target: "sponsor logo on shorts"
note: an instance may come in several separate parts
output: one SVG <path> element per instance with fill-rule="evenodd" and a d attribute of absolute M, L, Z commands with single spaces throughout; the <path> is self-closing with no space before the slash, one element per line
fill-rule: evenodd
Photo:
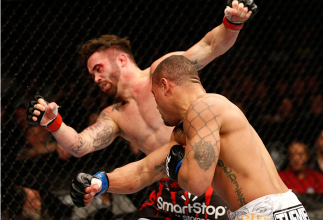
<path fill-rule="evenodd" d="M 211 205 L 206 205 L 205 202 L 201 203 L 197 202 L 190 203 L 181 207 L 179 204 L 174 204 L 170 202 L 165 201 L 164 202 L 162 197 L 158 197 L 157 200 L 157 207 L 161 210 L 163 210 L 167 212 L 179 214 L 183 215 L 183 219 L 186 220 L 204 220 L 204 218 L 197 217 L 191 216 L 194 215 L 203 215 L 207 214 L 209 217 L 214 216 L 215 219 L 226 214 L 226 208 L 228 207 L 220 206 L 215 207 Z M 197 197 L 196 195 L 193 199 L 193 202 Z M 187 212 L 190 216 L 186 216 L 186 210 Z M 185 198 L 184 196 L 184 200 L 186 200 Z"/>
<path fill-rule="evenodd" d="M 278 211 L 276 211 L 273 213 L 274 217 L 275 220 L 309 220 L 309 218 L 305 209 L 302 204 L 297 206 L 291 207 L 290 208 Z"/>

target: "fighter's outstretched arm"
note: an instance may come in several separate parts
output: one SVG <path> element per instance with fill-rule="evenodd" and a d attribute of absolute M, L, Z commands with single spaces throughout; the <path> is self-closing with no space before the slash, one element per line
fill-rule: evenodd
<path fill-rule="evenodd" d="M 162 147 L 154 151 L 141 160 L 133 163 L 128 164 L 122 167 L 116 169 L 112 172 L 107 174 L 110 182 L 108 192 L 115 193 L 124 194 L 128 194 L 136 192 L 153 183 L 163 178 L 167 178 L 166 173 L 165 165 L 166 157 L 172 145 L 170 142 Z"/>
<path fill-rule="evenodd" d="M 206 34 L 201 40 L 186 51 L 182 51 L 174 52 L 167 54 L 155 61 L 151 66 L 150 72 L 153 73 L 155 69 L 161 61 L 168 57 L 172 55 L 182 55 L 186 57 L 191 60 L 194 64 L 197 70 L 201 70 L 203 68 L 217 57 L 223 54 L 229 50 L 234 44 L 238 36 L 239 32 L 243 25 L 243 23 L 247 21 L 253 13 L 252 10 L 255 12 L 257 11 L 257 6 L 251 1 L 248 3 L 252 2 L 252 6 L 246 7 L 241 1 L 240 3 L 236 0 L 232 1 L 232 7 L 228 7 L 224 10 L 226 15 L 222 24 L 216 27 Z M 230 16 L 230 22 L 225 18 Z M 232 24 L 234 23 L 241 24 L 241 25 Z"/>
<path fill-rule="evenodd" d="M 113 105 L 107 108 L 102 111 L 99 116 L 96 123 L 87 128 L 83 132 L 79 133 L 71 127 L 66 125 L 62 120 L 61 116 L 57 112 L 58 107 L 55 102 L 47 103 L 41 96 L 37 96 L 31 103 L 30 107 L 28 110 L 28 121 L 35 125 L 40 125 L 44 127 L 50 131 L 60 145 L 67 151 L 71 154 L 76 157 L 80 157 L 91 152 L 99 150 L 104 148 L 111 144 L 118 134 L 119 128 L 113 120 L 109 115 L 109 113 L 112 112 Z"/>
<path fill-rule="evenodd" d="M 151 153 L 141 160 L 131 163 L 116 169 L 110 173 L 100 172 L 94 175 L 91 175 L 83 173 L 78 174 L 72 182 L 71 192 L 71 196 L 75 205 L 82 207 L 88 205 L 93 201 L 93 197 L 107 191 L 111 193 L 125 194 L 129 194 L 137 192 L 147 186 L 163 178 L 167 177 L 165 167 L 166 157 L 172 145 L 177 143 L 172 141 Z"/>
<path fill-rule="evenodd" d="M 100 114 L 97 121 L 92 125 L 83 130 L 81 133 L 77 133 L 74 129 L 64 123 L 62 125 L 60 129 L 52 133 L 55 138 L 64 148 L 66 150 L 74 156 L 81 157 L 87 154 L 104 148 L 110 145 L 117 136 L 119 129 L 118 127 L 108 114 L 109 110 L 105 108 Z M 111 106 L 107 108 L 112 108 Z"/>
<path fill-rule="evenodd" d="M 225 22 L 210 31 L 197 43 L 186 51 L 183 55 L 189 59 L 193 62 L 197 70 L 201 70 L 203 68 L 217 57 L 223 54 L 229 50 L 235 43 L 237 38 L 240 31 L 238 27 L 235 31 L 234 29 L 234 25 L 230 26 Z M 243 3 L 238 3 L 238 1 L 232 1 L 232 8 L 226 8 L 226 14 L 232 15 L 231 20 L 243 22 L 247 21 L 253 12 L 246 7 L 245 7 Z M 242 26 L 239 27 L 242 28 Z"/>

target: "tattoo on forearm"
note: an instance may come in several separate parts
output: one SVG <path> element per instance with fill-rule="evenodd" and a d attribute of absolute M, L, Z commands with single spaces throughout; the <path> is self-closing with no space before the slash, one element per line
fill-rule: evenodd
<path fill-rule="evenodd" d="M 165 163 L 166 165 L 166 161 L 167 160 L 163 161 L 158 165 L 155 165 L 154 168 L 154 170 L 158 171 L 164 174 L 166 174 L 166 167 Z"/>
<path fill-rule="evenodd" d="M 91 147 L 92 147 L 96 150 L 108 145 L 112 139 L 113 129 L 112 125 L 109 124 L 109 120 L 110 122 L 111 120 L 110 116 L 106 113 L 102 112 L 99 116 L 96 123 L 86 129 L 86 130 L 93 139 L 92 146 L 88 146 Z"/>
<path fill-rule="evenodd" d="M 105 146 L 108 145 L 112 138 L 113 130 L 112 126 L 108 124 L 96 123 L 95 125 L 91 126 L 88 128 L 91 132 L 93 139 L 93 146 L 95 150 L 100 149 L 100 148 Z"/>
<path fill-rule="evenodd" d="M 199 62 L 197 58 L 196 60 L 192 60 L 191 62 L 195 67 L 197 71 L 198 71 L 205 67 L 205 65 L 199 64 Z"/>
<path fill-rule="evenodd" d="M 82 136 L 77 134 L 76 133 L 75 138 L 76 142 L 70 146 L 68 147 L 68 151 L 72 153 L 73 154 L 79 154 L 84 153 L 89 146 L 89 145 L 84 142 Z"/>
<path fill-rule="evenodd" d="M 238 201 L 241 208 L 243 206 L 248 203 L 246 203 L 245 198 L 242 192 L 242 187 L 239 187 L 239 185 L 236 176 L 232 171 L 233 170 L 227 170 L 229 169 L 225 166 L 223 161 L 219 159 L 217 165 L 222 168 L 227 178 L 229 178 L 232 184 L 235 185 L 235 193 L 236 193 L 238 197 Z"/>

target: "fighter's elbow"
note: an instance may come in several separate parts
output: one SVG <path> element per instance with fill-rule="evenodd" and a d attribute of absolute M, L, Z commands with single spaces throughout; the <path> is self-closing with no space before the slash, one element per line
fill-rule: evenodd
<path fill-rule="evenodd" d="M 199 196 L 203 195 L 206 192 L 210 185 L 206 183 L 201 181 L 193 180 L 184 181 L 179 178 L 179 184 L 182 188 L 191 193 L 194 195 Z"/>
<path fill-rule="evenodd" d="M 80 158 L 86 155 L 88 153 L 85 151 L 75 151 L 70 149 L 68 150 L 67 150 L 71 155 L 75 157 Z"/>
<path fill-rule="evenodd" d="M 190 189 L 190 193 L 192 193 L 192 194 L 197 196 L 201 196 L 207 191 L 208 187 L 195 186 Z"/>
<path fill-rule="evenodd" d="M 198 196 L 198 197 L 203 195 L 205 192 L 199 191 L 197 192 L 191 192 L 193 195 Z"/>
<path fill-rule="evenodd" d="M 197 187 L 193 186 L 188 186 L 185 190 L 192 194 L 196 196 L 202 196 L 207 190 L 207 188 L 205 189 L 201 187 L 195 186 Z"/>

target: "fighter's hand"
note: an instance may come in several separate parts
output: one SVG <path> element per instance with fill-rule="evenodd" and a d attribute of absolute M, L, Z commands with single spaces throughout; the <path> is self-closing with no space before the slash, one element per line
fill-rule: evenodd
<path fill-rule="evenodd" d="M 58 112 L 58 106 L 55 102 L 49 103 L 45 101 L 43 97 L 39 95 L 36 95 L 32 101 L 30 102 L 29 107 L 27 111 L 27 119 L 29 123 L 34 125 L 41 126 L 45 127 L 48 131 L 53 132 L 59 129 L 60 126 L 62 122 L 62 118 Z"/>
<path fill-rule="evenodd" d="M 103 193 L 108 190 L 109 184 L 109 182 L 106 174 L 104 171 L 100 172 L 99 172 L 92 176 L 93 175 L 83 173 L 79 173 L 76 177 L 76 178 L 72 180 L 70 195 L 74 204 L 78 207 L 83 207 L 89 204 L 93 201 L 93 197 L 97 196 Z"/>
<path fill-rule="evenodd" d="M 166 162 L 166 173 L 169 178 L 173 180 L 178 180 L 178 176 L 179 168 L 181 167 L 183 158 L 184 158 L 185 152 L 184 147 L 181 145 L 174 145 L 170 150 L 169 154 L 167 155 Z"/>
<path fill-rule="evenodd" d="M 253 0 L 228 0 L 227 2 L 227 6 L 224 12 L 226 17 L 229 22 L 236 24 L 241 24 L 245 23 L 249 18 L 249 20 L 253 17 L 254 17 L 258 10 L 258 8 L 256 4 L 255 4 Z"/>

